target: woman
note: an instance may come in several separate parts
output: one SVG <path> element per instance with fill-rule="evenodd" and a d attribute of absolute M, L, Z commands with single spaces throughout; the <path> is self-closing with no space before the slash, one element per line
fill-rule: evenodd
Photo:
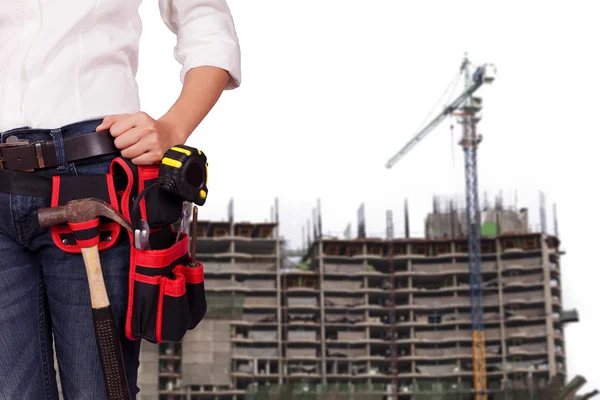
<path fill-rule="evenodd" d="M 183 88 L 175 104 L 160 118 L 155 119 L 140 111 L 137 86 L 135 80 L 141 24 L 138 10 L 141 0 L 18 0 L 2 2 L 0 12 L 0 171 L 14 169 L 47 176 L 106 173 L 111 160 L 120 154 L 139 166 L 158 163 L 165 151 L 175 144 L 184 143 L 216 103 L 223 90 L 236 88 L 240 83 L 240 50 L 231 14 L 225 0 L 159 0 L 159 9 L 165 24 L 177 37 L 175 56 L 182 66 L 181 77 Z M 37 223 L 36 210 L 50 205 L 48 198 L 2 192 L 0 196 L 0 393 L 0 399 L 58 399 L 52 345 L 54 339 L 62 390 L 66 399 L 106 399 L 102 369 L 96 347 L 87 282 L 80 255 L 66 253 L 55 246 L 47 230 L 42 230 Z M 119 327 L 128 380 L 132 397 L 138 392 L 137 381 L 139 341 L 128 341 L 122 333 L 127 304 L 127 278 L 129 259 L 129 240 L 123 233 L 115 246 L 102 252 L 102 262 L 107 290 Z M 110 145 L 72 146 L 73 142 L 95 132 L 110 138 Z M 10 183 L 5 180 L 0 189 Z"/>

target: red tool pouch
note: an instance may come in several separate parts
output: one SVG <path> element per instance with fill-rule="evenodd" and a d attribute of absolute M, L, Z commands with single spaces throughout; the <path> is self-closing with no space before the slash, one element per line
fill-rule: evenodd
<path fill-rule="evenodd" d="M 206 300 L 204 290 L 203 266 L 199 264 L 195 269 L 187 266 L 190 259 L 188 252 L 188 235 L 183 235 L 182 239 L 167 249 L 161 250 L 144 250 L 132 249 L 131 261 L 132 269 L 130 279 L 130 288 L 126 330 L 127 336 L 132 339 L 141 337 L 153 343 L 159 343 L 163 341 L 180 341 L 188 329 L 193 329 L 203 317 L 206 311 Z"/>
<path fill-rule="evenodd" d="M 129 232 L 131 245 L 128 306 L 125 331 L 128 338 L 132 340 L 143 338 L 153 343 L 180 341 L 188 330 L 195 328 L 205 315 L 207 306 L 204 285 L 203 265 L 199 264 L 195 267 L 187 267 L 190 260 L 188 235 L 182 234 L 176 243 L 177 234 L 170 226 L 181 217 L 183 200 L 159 188 L 149 191 L 140 201 L 140 216 L 132 216 L 132 205 L 135 199 L 144 189 L 157 180 L 159 166 L 135 166 L 125 159 L 117 157 L 111 165 L 111 173 L 114 179 L 116 190 L 119 194 L 121 211 L 126 218 L 133 222 L 140 217 L 147 221 L 150 227 L 150 243 L 152 250 L 140 250 L 133 247 L 134 235 Z"/>

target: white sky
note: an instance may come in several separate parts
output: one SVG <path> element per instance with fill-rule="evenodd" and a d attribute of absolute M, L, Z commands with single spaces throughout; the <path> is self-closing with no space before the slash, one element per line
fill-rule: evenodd
<path fill-rule="evenodd" d="M 484 90 L 484 112 L 479 131 L 485 136 L 479 152 L 480 197 L 486 189 L 492 195 L 501 190 L 512 200 L 517 190 L 520 206 L 530 207 L 534 225 L 538 221 L 538 190 L 546 192 L 548 210 L 557 202 L 560 238 L 567 253 L 562 262 L 564 308 L 578 308 L 581 322 L 566 329 L 569 378 L 582 373 L 588 380 L 585 390 L 600 389 L 598 332 L 600 266 L 595 255 L 600 224 L 598 210 L 599 135 L 597 117 L 600 106 L 600 56 L 598 50 L 600 3 L 596 1 L 515 1 L 493 2 L 468 1 L 318 0 L 229 0 L 242 48 L 243 80 L 241 88 L 225 94 L 188 143 L 205 151 L 210 164 L 209 199 L 201 210 L 201 219 L 226 219 L 228 199 L 235 198 L 235 220 L 262 221 L 269 217 L 275 197 L 279 197 L 282 233 L 296 248 L 301 245 L 301 226 L 305 226 L 317 199 L 321 197 L 324 233 L 341 234 L 350 221 L 355 235 L 357 207 L 365 201 L 367 233 L 380 236 L 385 233 L 385 209 L 393 209 L 396 233 L 402 234 L 403 198 L 409 198 L 412 231 L 422 232 L 433 194 L 464 196 L 463 155 L 457 144 L 460 126 L 456 124 L 453 144 L 447 120 L 390 171 L 383 165 L 413 135 L 457 71 L 466 50 L 474 64 L 494 63 L 498 70 L 497 80 Z M 180 92 L 179 66 L 172 56 L 175 39 L 160 19 L 156 1 L 145 1 L 140 9 L 144 23 L 138 76 L 143 110 L 158 119 L 172 104 Z"/>

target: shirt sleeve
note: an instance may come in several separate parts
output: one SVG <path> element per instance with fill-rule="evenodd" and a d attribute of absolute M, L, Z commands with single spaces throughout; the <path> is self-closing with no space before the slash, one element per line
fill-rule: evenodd
<path fill-rule="evenodd" d="M 162 19 L 167 26 L 177 37 L 177 41 L 174 51 L 175 58 L 182 66 L 180 77 L 182 84 L 188 71 L 194 67 L 203 66 L 213 66 L 221 68 L 229 72 L 230 79 L 225 89 L 230 90 L 238 87 L 241 82 L 241 59 L 239 42 L 231 13 L 226 0 L 159 0 L 159 6 Z"/>

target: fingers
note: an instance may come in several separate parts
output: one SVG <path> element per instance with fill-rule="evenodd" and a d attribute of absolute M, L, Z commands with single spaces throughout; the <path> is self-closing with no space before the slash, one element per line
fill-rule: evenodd
<path fill-rule="evenodd" d="M 159 163 L 161 161 L 164 154 L 159 150 L 155 147 L 150 145 L 149 142 L 142 139 L 135 144 L 121 151 L 121 155 L 125 158 L 129 159 L 136 165 L 150 165 Z"/>
<path fill-rule="evenodd" d="M 150 151 L 132 159 L 132 163 L 139 166 L 140 165 L 151 165 L 159 163 L 162 158 L 162 157 L 159 153 L 159 152 L 154 151 Z"/>
<path fill-rule="evenodd" d="M 120 119 L 113 124 L 110 128 L 110 132 L 113 137 L 117 138 L 124 133 L 138 126 L 139 122 L 138 118 L 134 114 L 127 117 Z"/>
<path fill-rule="evenodd" d="M 144 154 L 150 150 L 151 150 L 150 146 L 148 145 L 147 141 L 141 140 L 129 145 L 120 148 L 122 157 L 130 159 L 133 159 Z M 120 137 L 129 136 L 127 134 Z"/>
<path fill-rule="evenodd" d="M 151 153 L 141 160 L 152 163 L 158 161 L 162 158 L 160 138 L 158 132 L 146 127 L 136 127 L 127 131 L 115 139 L 115 146 L 121 150 L 121 155 L 124 157 L 132 160 L 147 153 Z"/>
<path fill-rule="evenodd" d="M 110 132 L 113 137 L 118 137 L 129 130 L 137 126 L 145 126 L 153 123 L 154 121 L 146 112 L 138 112 L 134 114 L 113 115 L 105 117 L 102 123 L 96 129 L 96 131 L 107 129 L 110 129 Z"/>
<path fill-rule="evenodd" d="M 96 128 L 96 132 L 109 129 L 112 125 L 121 120 L 129 117 L 131 115 L 127 114 L 123 114 L 121 115 L 114 115 L 106 116 L 103 120 L 101 124 Z"/>
<path fill-rule="evenodd" d="M 118 135 L 114 141 L 115 146 L 120 150 L 124 150 L 131 146 L 133 146 L 141 140 L 144 132 L 144 130 L 137 127 L 135 127 L 129 130 L 128 129 L 125 133 Z"/>
<path fill-rule="evenodd" d="M 115 139 L 114 144 L 121 152 L 122 157 L 130 159 L 135 165 L 150 165 L 159 163 L 165 152 L 161 150 L 167 147 L 163 131 L 159 132 L 159 124 L 147 114 L 143 112 L 139 112 L 134 114 L 128 114 L 107 116 L 96 130 L 109 129 L 111 134 Z"/>

